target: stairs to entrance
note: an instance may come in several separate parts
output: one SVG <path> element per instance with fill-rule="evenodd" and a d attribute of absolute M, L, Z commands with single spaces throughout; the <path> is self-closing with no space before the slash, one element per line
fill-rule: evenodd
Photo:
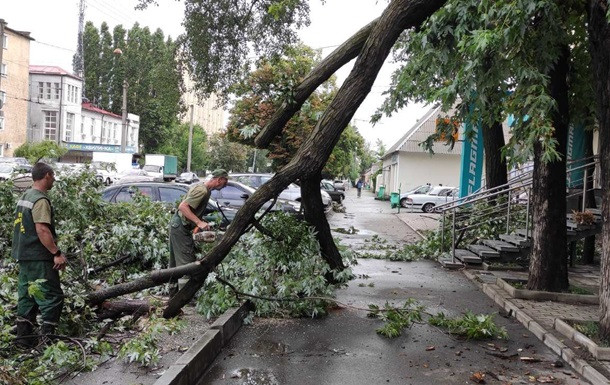
<path fill-rule="evenodd" d="M 500 240 L 494 239 L 483 239 L 477 244 L 467 244 L 465 249 L 455 249 L 455 262 L 466 267 L 478 267 L 484 263 L 482 262 L 491 263 L 499 262 L 504 263 L 511 263 L 521 261 L 525 261 L 529 256 L 531 245 L 531 238 L 532 232 L 524 229 L 518 229 L 510 234 L 503 234 L 499 235 Z M 601 216 L 595 216 L 595 223 L 588 225 L 578 224 L 570 219 L 566 224 L 566 227 L 568 232 L 567 243 L 574 242 L 579 240 L 601 232 L 602 225 Z M 451 258 L 451 255 L 445 255 L 445 258 Z M 596 209 L 588 209 L 588 211 L 592 211 Z"/>

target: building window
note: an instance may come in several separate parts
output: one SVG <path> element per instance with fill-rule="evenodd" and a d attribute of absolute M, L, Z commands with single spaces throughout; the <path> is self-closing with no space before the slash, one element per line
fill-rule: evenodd
<path fill-rule="evenodd" d="M 7 34 L 3 34 L 2 39 L 3 49 L 8 49 L 8 36 Z"/>
<path fill-rule="evenodd" d="M 73 134 L 74 124 L 75 114 L 71 113 L 67 113 L 66 116 L 65 140 L 66 142 L 72 141 L 72 132 Z"/>
<path fill-rule="evenodd" d="M 45 98 L 50 100 L 51 98 L 51 91 L 52 91 L 51 87 L 51 83 L 49 82 L 46 83 L 45 93 L 46 97 Z"/>
<path fill-rule="evenodd" d="M 39 99 L 43 99 L 44 97 L 44 82 L 38 82 L 38 97 Z"/>
<path fill-rule="evenodd" d="M 45 120 L 44 125 L 44 140 L 56 140 L 57 136 L 57 111 L 44 111 Z"/>
<path fill-rule="evenodd" d="M 95 119 L 93 118 L 91 118 L 90 133 L 93 140 L 95 140 Z"/>
<path fill-rule="evenodd" d="M 4 77 L 7 77 L 7 64 L 3 63 L 2 63 L 0 67 L 0 75 Z"/>
<path fill-rule="evenodd" d="M 55 100 L 59 100 L 60 98 L 61 89 L 60 87 L 60 83 L 54 83 L 54 87 L 55 93 L 54 98 Z"/>
<path fill-rule="evenodd" d="M 5 125 L 5 120 L 3 111 L 0 111 L 0 131 L 2 131 L 4 129 Z"/>
<path fill-rule="evenodd" d="M 0 99 L 2 103 L 1 104 L 1 105 L 5 105 L 6 103 L 6 92 L 4 91 L 0 91 Z"/>
<path fill-rule="evenodd" d="M 85 117 L 81 115 L 81 119 L 80 132 L 82 138 L 84 139 L 85 137 L 85 131 L 84 127 L 85 123 Z"/>

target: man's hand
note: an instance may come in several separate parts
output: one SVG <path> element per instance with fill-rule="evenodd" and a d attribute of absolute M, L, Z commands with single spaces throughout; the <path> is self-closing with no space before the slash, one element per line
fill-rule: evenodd
<path fill-rule="evenodd" d="M 65 269 L 67 262 L 67 260 L 63 253 L 58 256 L 54 257 L 54 267 L 52 267 L 56 270 L 61 270 Z"/>
<path fill-rule="evenodd" d="M 210 224 L 204 221 L 200 221 L 197 226 L 200 230 L 204 230 L 205 231 L 210 229 Z"/>

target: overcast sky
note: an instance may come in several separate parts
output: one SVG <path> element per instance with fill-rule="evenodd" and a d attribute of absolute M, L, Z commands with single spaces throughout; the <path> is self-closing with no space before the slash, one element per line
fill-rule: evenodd
<path fill-rule="evenodd" d="M 57 65 L 69 71 L 72 70 L 72 57 L 76 48 L 78 25 L 78 0 L 21 0 L 8 2 L 4 0 L 0 12 L 0 18 L 4 18 L 10 28 L 31 32 L 35 41 L 31 43 L 30 64 L 38 64 Z M 387 4 L 387 0 L 327 0 L 323 6 L 320 0 L 311 0 L 311 26 L 300 32 L 304 42 L 314 48 L 322 49 L 323 56 L 327 55 L 360 28 L 380 15 Z M 84 20 L 93 22 L 98 28 L 103 21 L 107 22 L 111 29 L 118 23 L 129 29 L 136 21 L 152 30 L 160 27 L 166 36 L 170 34 L 174 38 L 182 32 L 183 5 L 181 1 L 171 0 L 158 0 L 159 6 L 152 6 L 143 12 L 134 10 L 135 0 L 88 0 Z M 356 113 L 352 122 L 368 142 L 374 146 L 377 139 L 381 139 L 387 148 L 396 142 L 425 112 L 426 108 L 420 105 L 412 105 L 390 118 L 384 118 L 374 127 L 369 123 L 370 117 L 383 100 L 382 93 L 390 83 L 390 76 L 394 66 L 390 63 L 386 63 L 376 81 L 371 92 Z M 345 79 L 353 65 L 353 61 L 338 72 L 339 85 Z"/>

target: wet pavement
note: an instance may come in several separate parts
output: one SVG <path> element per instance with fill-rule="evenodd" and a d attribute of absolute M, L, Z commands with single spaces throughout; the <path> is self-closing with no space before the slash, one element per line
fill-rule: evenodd
<path fill-rule="evenodd" d="M 337 300 L 348 305 L 332 310 L 329 316 L 318 319 L 255 319 L 252 325 L 244 326 L 214 361 L 201 384 L 369 384 L 394 383 L 420 385 L 431 384 L 473 384 L 472 376 L 476 373 L 484 375 L 485 384 L 518 384 L 523 383 L 588 384 L 529 331 L 514 318 L 497 314 L 500 310 L 490 298 L 461 272 L 445 270 L 435 261 L 397 262 L 375 259 L 361 259 L 353 269 L 357 277 L 344 289 L 336 290 Z M 389 202 L 375 201 L 371 192 L 364 191 L 359 199 L 354 189 L 346 191 L 346 213 L 333 213 L 329 218 L 331 228 L 337 230 L 334 235 L 361 253 L 365 253 L 418 240 L 420 236 L 404 220 L 405 213 L 390 208 Z M 397 338 L 387 339 L 374 332 L 383 324 L 380 320 L 368 318 L 366 310 L 357 310 L 375 304 L 382 307 L 386 301 L 400 306 L 409 298 L 414 298 L 430 313 L 444 312 L 449 317 L 461 316 L 468 310 L 476 313 L 495 314 L 495 322 L 508 330 L 509 340 L 468 341 L 456 338 L 424 322 L 414 325 Z M 419 221 L 413 212 L 413 221 Z"/>

